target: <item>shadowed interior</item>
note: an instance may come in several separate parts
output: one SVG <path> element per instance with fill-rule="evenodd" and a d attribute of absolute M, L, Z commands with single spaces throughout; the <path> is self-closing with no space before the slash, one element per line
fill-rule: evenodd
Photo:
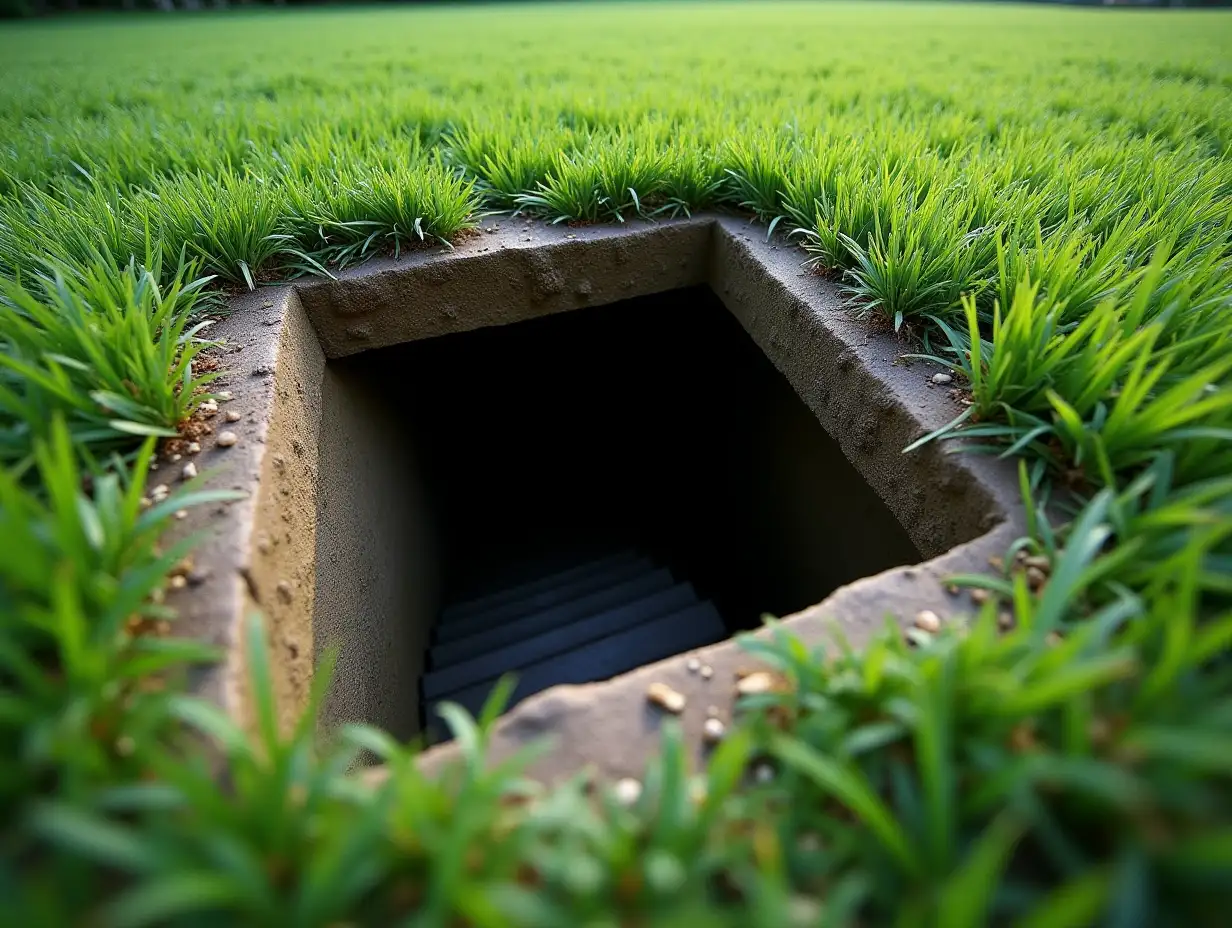
<path fill-rule="evenodd" d="M 715 604 L 729 632 L 755 627 L 764 613 L 786 615 L 820 601 L 841 584 L 920 558 L 905 532 L 778 372 L 708 288 L 694 288 L 386 348 L 330 363 L 326 386 L 322 475 L 333 475 L 321 495 L 318 550 L 317 641 L 348 641 L 374 621 L 381 629 L 379 653 L 339 674 L 336 720 L 363 718 L 408 734 L 417 712 L 405 681 L 380 694 L 380 666 L 394 667 L 398 677 L 419 675 L 431 619 L 443 605 L 491 592 L 582 560 L 629 548 L 645 553 Z M 368 591 L 386 591 L 374 615 L 355 614 Z M 356 673 L 363 698 L 343 696 Z M 365 570 L 345 565 L 357 556 L 373 559 Z"/>

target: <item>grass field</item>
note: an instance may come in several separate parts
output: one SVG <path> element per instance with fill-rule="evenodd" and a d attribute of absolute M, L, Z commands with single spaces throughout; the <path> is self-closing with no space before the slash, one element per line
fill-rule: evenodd
<path fill-rule="evenodd" d="M 28 924 L 375 924 L 564 926 L 646 924 L 1217 925 L 1232 897 L 1232 218 L 1232 14 L 1007 6 L 799 2 L 447 7 L 64 19 L 0 29 L 0 780 L 0 891 Z M 948 363 L 971 399 L 950 429 L 1020 462 L 1032 531 L 1002 569 L 960 581 L 989 589 L 989 603 L 963 633 L 884 637 L 862 654 L 813 655 L 785 636 L 765 653 L 793 685 L 756 705 L 703 773 L 703 801 L 670 740 L 633 808 L 592 801 L 580 786 L 538 796 L 510 770 L 481 771 L 483 732 L 456 718 L 473 764 L 451 783 L 424 782 L 404 749 L 363 728 L 314 754 L 310 716 L 297 733 L 277 733 L 267 706 L 256 743 L 175 688 L 180 669 L 210 652 L 160 633 L 162 586 L 184 551 L 159 548 L 160 532 L 193 491 L 143 507 L 149 453 L 208 395 L 204 315 L 227 289 L 316 273 L 456 235 L 486 210 L 518 210 L 547 219 L 615 222 L 714 208 L 745 212 L 801 244 L 801 260 L 844 282 L 856 314 L 903 331 L 904 348 Z M 395 773 L 384 790 L 361 790 L 342 774 L 359 747 L 389 757 Z M 1061 490 L 1077 499 L 1068 525 L 1049 525 L 1041 503 Z M 231 777 L 212 777 L 194 728 L 227 756 Z M 774 782 L 748 787 L 740 775 L 755 756 L 774 762 Z"/>

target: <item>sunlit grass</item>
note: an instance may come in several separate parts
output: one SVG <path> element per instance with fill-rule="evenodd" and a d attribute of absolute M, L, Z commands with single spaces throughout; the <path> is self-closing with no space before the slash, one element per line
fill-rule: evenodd
<path fill-rule="evenodd" d="M 1 883 L 19 924 L 224 924 L 723 925 L 1215 924 L 1227 908 L 1232 782 L 1232 619 L 1232 16 L 960 4 L 616 4 L 219 14 L 38 24 L 0 31 L 0 745 Z M 985 608 L 940 636 L 889 629 L 862 649 L 811 650 L 785 633 L 750 649 L 782 671 L 789 686 L 757 699 L 704 770 L 693 771 L 673 733 L 648 765 L 641 798 L 629 808 L 580 780 L 547 791 L 521 779 L 522 762 L 485 767 L 488 722 L 449 711 L 463 763 L 440 781 L 417 772 L 413 750 L 362 727 L 319 745 L 312 705 L 291 734 L 278 730 L 261 625 L 248 630 L 258 722 L 253 734 L 181 693 L 181 670 L 213 652 L 141 631 L 164 619 L 163 580 L 188 547 L 161 542 L 173 511 L 217 496 L 145 497 L 149 455 L 209 395 L 203 306 L 213 290 L 250 288 L 454 239 L 491 210 L 568 223 L 654 220 L 718 209 L 752 217 L 843 290 L 855 318 L 898 331 L 902 355 L 931 358 L 954 375 L 954 421 L 904 450 L 960 436 L 962 450 L 1017 458 L 1030 531 L 998 563 L 955 582 L 984 590 Z M 346 771 L 361 749 L 391 767 L 382 788 L 363 787 Z M 772 783 L 748 775 L 769 762 Z"/>

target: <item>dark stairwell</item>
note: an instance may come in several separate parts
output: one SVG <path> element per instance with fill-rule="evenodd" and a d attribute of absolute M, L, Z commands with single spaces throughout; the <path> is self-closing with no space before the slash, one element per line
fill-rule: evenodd
<path fill-rule="evenodd" d="M 515 700 L 557 683 L 599 680 L 759 625 L 762 614 L 786 615 L 815 603 L 843 583 L 919 558 L 906 534 L 784 380 L 710 291 L 702 287 L 374 351 L 332 365 L 341 376 L 364 380 L 411 452 L 435 541 L 440 609 L 423 664 L 421 711 L 449 698 L 476 712 L 499 674 L 513 670 L 520 678 Z"/>

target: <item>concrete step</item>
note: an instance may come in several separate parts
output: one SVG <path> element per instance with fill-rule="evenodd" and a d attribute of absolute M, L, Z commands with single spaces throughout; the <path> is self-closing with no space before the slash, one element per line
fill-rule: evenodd
<path fill-rule="evenodd" d="M 636 552 L 631 549 L 567 566 L 547 573 L 538 572 L 530 579 L 516 585 L 504 587 L 488 594 L 461 601 L 450 605 L 441 614 L 441 621 L 451 621 L 468 616 L 505 603 L 515 601 L 555 587 L 585 573 L 636 559 Z"/>
<path fill-rule="evenodd" d="M 536 589 L 459 615 L 446 608 L 434 630 L 434 639 L 439 642 L 452 641 L 500 624 L 571 601 L 589 593 L 607 588 L 652 569 L 653 563 L 645 558 L 620 556 L 620 559 L 583 566 L 552 576 L 551 583 L 535 584 Z"/>
<path fill-rule="evenodd" d="M 434 671 L 473 659 L 550 630 L 631 602 L 673 586 L 674 581 L 669 571 L 663 568 L 647 570 L 643 568 L 633 577 L 542 610 L 503 621 L 468 636 L 439 642 L 429 649 L 429 665 Z"/>
<path fill-rule="evenodd" d="M 717 611 L 710 602 L 702 602 L 681 610 L 524 667 L 518 674 L 517 683 L 506 709 L 531 695 L 558 684 L 576 684 L 600 681 L 683 652 L 719 641 L 725 637 L 725 629 Z M 443 699 L 458 703 L 474 715 L 478 715 L 496 680 L 488 680 L 447 694 L 428 704 L 428 719 L 436 717 L 431 707 Z"/>
<path fill-rule="evenodd" d="M 422 679 L 423 702 L 435 700 L 445 693 L 500 676 L 506 672 L 519 670 L 525 666 L 694 604 L 699 600 L 690 584 L 682 583 L 636 600 L 517 641 L 469 660 L 454 663 L 441 669 L 428 672 Z"/>

